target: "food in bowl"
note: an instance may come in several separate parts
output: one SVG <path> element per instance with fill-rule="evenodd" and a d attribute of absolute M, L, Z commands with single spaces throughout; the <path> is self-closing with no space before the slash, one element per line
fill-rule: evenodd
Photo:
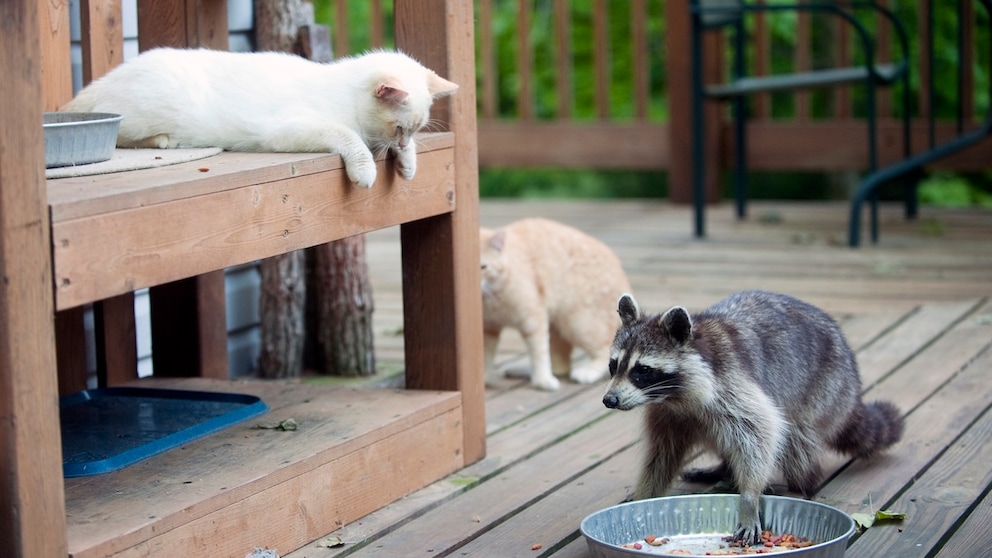
<path fill-rule="evenodd" d="M 707 535 L 692 535 L 669 537 L 658 537 L 654 535 L 647 535 L 642 540 L 623 544 L 623 548 L 643 551 L 647 554 L 698 556 L 737 556 L 776 553 L 812 546 L 816 543 L 806 538 L 787 533 L 775 535 L 766 530 L 762 532 L 760 546 L 751 546 L 742 544 L 738 541 L 733 541 L 731 536 Z"/>

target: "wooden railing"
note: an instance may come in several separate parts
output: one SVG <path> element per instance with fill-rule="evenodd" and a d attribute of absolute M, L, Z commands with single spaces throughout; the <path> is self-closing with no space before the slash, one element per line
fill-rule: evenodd
<path fill-rule="evenodd" d="M 480 165 L 487 167 L 559 167 L 668 169 L 673 200 L 688 201 L 691 184 L 689 26 L 688 0 L 476 0 L 476 44 Z M 826 91 L 757 95 L 750 104 L 748 167 L 753 170 L 865 170 L 867 166 L 863 92 L 857 87 L 841 87 Z M 849 28 L 832 22 L 828 26 L 807 14 L 789 22 L 770 14 L 753 19 L 750 41 L 752 50 L 749 71 L 758 75 L 848 64 L 860 57 Z M 925 87 L 914 87 L 912 143 L 915 152 L 977 123 L 991 99 L 973 93 L 989 89 L 966 69 L 959 105 L 953 109 Z M 956 2 L 932 0 L 906 1 L 882 0 L 906 22 L 921 53 L 933 42 L 954 47 L 957 35 L 964 41 L 961 63 L 964 69 L 988 68 L 990 38 L 975 28 L 983 13 L 967 2 L 956 28 L 941 27 L 932 37 L 926 22 L 929 1 L 937 11 L 955 9 Z M 391 11 L 391 1 L 354 2 L 331 0 L 330 13 L 337 54 L 392 44 L 384 30 Z M 903 156 L 897 90 L 882 90 L 878 95 L 879 164 L 891 164 Z M 992 140 L 942 160 L 936 166 L 963 171 L 986 170 L 992 157 Z M 711 158 L 726 166 L 734 149 L 720 107 L 712 107 Z M 869 23 L 882 45 L 874 55 L 882 61 L 896 57 L 892 30 L 876 21 Z M 938 59 L 934 71 L 923 56 L 912 60 L 913 84 L 927 83 L 931 71 L 943 72 L 948 61 Z M 714 82 L 726 71 L 720 56 L 709 56 L 705 73 Z M 709 52 L 719 54 L 723 36 L 708 37 Z M 928 123 L 931 113 L 939 118 L 933 129 Z"/>

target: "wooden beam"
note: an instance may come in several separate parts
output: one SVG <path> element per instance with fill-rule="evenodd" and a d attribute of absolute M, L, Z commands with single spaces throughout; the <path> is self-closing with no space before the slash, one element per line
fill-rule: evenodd
<path fill-rule="evenodd" d="M 133 292 L 128 292 L 102 301 L 94 306 L 95 341 L 97 366 L 97 374 L 100 386 L 111 386 L 138 379 L 137 362 L 137 342 Z"/>
<path fill-rule="evenodd" d="M 70 213 L 74 204 L 62 205 L 57 192 L 51 192 L 53 223 L 57 304 L 62 309 L 228 267 L 327 242 L 426 216 L 449 212 L 454 205 L 453 148 L 420 153 L 418 175 L 410 182 L 398 177 L 391 165 L 379 162 L 379 178 L 372 189 L 359 189 L 349 182 L 337 155 L 223 153 L 212 158 L 212 184 L 221 190 L 211 192 L 205 184 L 187 194 L 153 204 L 148 197 L 123 195 L 119 200 L 105 199 L 104 210 L 72 219 L 59 218 L 62 209 Z M 259 160 L 296 160 L 285 165 L 300 176 L 265 180 L 267 168 L 224 176 L 224 164 Z M 99 186 L 106 195 L 116 183 L 125 186 L 141 179 L 137 175 L 129 178 L 121 174 L 100 176 Z M 334 162 L 332 171 L 307 174 L 308 156 Z M 180 174 L 199 175 L 195 167 L 204 163 L 195 162 L 172 166 L 173 175 L 157 175 L 171 179 Z M 183 193 L 188 184 L 176 181 L 157 192 L 175 194 Z M 71 188 L 73 179 L 63 179 L 57 188 Z M 231 188 L 232 180 L 248 184 L 258 184 Z M 153 183 L 154 172 L 143 174 Z M 160 347 L 153 341 L 153 352 Z"/>
<path fill-rule="evenodd" d="M 669 157 L 669 197 L 673 203 L 692 203 L 693 168 L 692 81 L 687 77 L 692 75 L 692 36 L 689 0 L 669 0 L 665 5 L 666 37 L 665 42 L 667 71 L 669 76 L 683 76 L 684 79 L 668 80 L 670 150 Z M 721 198 L 718 188 L 719 169 L 715 161 L 720 161 L 717 110 L 715 103 L 707 103 L 704 113 L 705 144 L 703 157 L 708 169 L 705 182 L 706 198 L 709 202 L 717 201 Z M 708 33 L 703 47 L 704 73 L 704 84 L 708 76 L 719 75 L 719 58 L 723 53 L 716 33 Z"/>
<path fill-rule="evenodd" d="M 479 123 L 480 166 L 485 167 L 559 167 L 610 169 L 670 170 L 674 174 L 679 164 L 677 153 L 686 140 L 676 140 L 670 124 L 627 122 L 529 122 L 509 120 L 484 120 Z M 867 168 L 867 133 L 865 121 L 860 119 L 840 119 L 796 121 L 755 119 L 748 123 L 749 170 L 863 170 Z M 987 169 L 992 142 L 989 138 L 967 149 L 936 162 L 933 168 L 967 171 L 981 171 Z M 889 118 L 878 120 L 879 160 L 883 166 L 902 160 L 901 122 Z M 717 123 L 712 138 L 721 143 L 722 158 L 711 161 L 713 168 L 727 168 L 731 163 L 728 158 L 734 151 L 729 123 Z M 928 128 L 925 122 L 919 121 L 913 125 L 911 134 L 914 152 L 921 152 L 928 144 Z M 936 125 L 935 137 L 941 142 L 954 136 L 954 122 L 944 121 Z"/>
<path fill-rule="evenodd" d="M 95 342 L 98 381 L 100 386 L 113 385 L 137 378 L 137 342 L 133 291 L 94 304 Z M 121 0 L 81 0 L 80 6 L 83 85 L 101 77 L 123 62 L 123 32 Z M 79 373 L 60 369 L 60 376 Z M 69 316 L 79 313 L 76 309 L 63 312 Z M 62 380 L 66 386 L 71 381 L 67 378 Z M 82 388 L 86 388 L 85 375 Z"/>
<path fill-rule="evenodd" d="M 228 35 L 226 2 L 219 0 L 157 0 L 153 2 L 138 2 L 137 10 L 139 31 L 139 50 L 143 51 L 157 47 L 192 48 L 208 48 L 218 50 L 228 50 Z"/>
<path fill-rule="evenodd" d="M 406 385 L 411 388 L 457 390 L 462 393 L 465 464 L 474 462 L 485 456 L 485 395 L 482 356 L 482 315 L 479 268 L 478 219 L 478 156 L 476 114 L 473 1 L 469 0 L 397 0 L 394 5 L 396 25 L 396 45 L 444 77 L 459 84 L 459 91 L 447 101 L 439 103 L 433 117 L 447 124 L 455 134 L 455 208 L 453 212 L 401 226 L 406 360 Z"/>
<path fill-rule="evenodd" d="M 166 286 L 151 289 L 150 294 L 153 346 L 153 373 L 172 375 L 202 375 L 215 378 L 228 377 L 228 367 L 223 272 L 217 272 L 181 280 Z M 143 51 L 157 47 L 228 49 L 227 5 L 223 0 L 161 0 L 154 2 L 138 2 L 139 50 Z"/>
<path fill-rule="evenodd" d="M 44 140 L 39 115 L 44 109 L 42 77 L 55 78 L 59 70 L 47 65 L 38 31 L 52 21 L 46 7 L 53 3 L 24 0 L 0 2 L 0 76 L 0 94 L 5 108 L 0 113 L 0 503 L 0 555 L 16 557 L 59 557 L 67 555 L 65 505 L 60 434 L 49 228 L 44 171 Z"/>
<path fill-rule="evenodd" d="M 579 168 L 624 169 L 666 169 L 671 163 L 669 125 L 644 122 L 595 122 L 486 120 L 478 123 L 480 165 L 491 167 L 538 167 L 557 166 Z"/>
<path fill-rule="evenodd" d="M 83 63 L 82 68 L 84 85 L 105 74 L 123 61 L 123 33 L 121 0 L 81 0 L 80 5 L 80 22 Z"/>
<path fill-rule="evenodd" d="M 41 70 L 42 81 L 43 111 L 55 111 L 72 98 L 72 80 L 70 46 L 69 0 L 37 0 L 39 7 L 38 29 L 40 33 L 41 56 L 43 63 Z"/>

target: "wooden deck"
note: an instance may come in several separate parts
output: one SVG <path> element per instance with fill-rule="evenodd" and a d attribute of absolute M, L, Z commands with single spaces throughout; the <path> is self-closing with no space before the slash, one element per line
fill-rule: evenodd
<path fill-rule="evenodd" d="M 992 365 L 992 210 L 923 210 L 917 222 L 904 222 L 897 206 L 883 207 L 881 244 L 856 250 L 843 247 L 848 207 L 843 204 L 754 203 L 749 221 L 735 222 L 728 206 L 710 210 L 711 230 L 708 241 L 691 241 L 689 209 L 660 202 L 500 202 L 482 201 L 481 223 L 492 227 L 526 216 L 544 216 L 572 224 L 607 242 L 621 257 L 643 309 L 656 312 L 676 303 L 699 309 L 738 289 L 761 288 L 792 294 L 821 306 L 837 317 L 857 352 L 867 398 L 890 398 L 907 414 L 907 435 L 888 455 L 869 462 L 853 462 L 831 455 L 823 457 L 828 480 L 815 498 L 849 512 L 884 508 L 909 514 L 905 522 L 878 525 L 854 537 L 847 556 L 979 556 L 990 549 L 992 425 L 990 369 Z M 638 470 L 640 414 L 607 410 L 600 401 L 604 385 L 581 386 L 565 382 L 560 392 L 532 391 L 523 380 L 507 379 L 500 387 L 487 390 L 487 458 L 333 532 L 345 545 L 327 549 L 316 543 L 282 556 L 291 558 L 343 556 L 528 556 L 582 557 L 589 554 L 577 527 L 583 516 L 626 499 Z M 374 276 L 379 366 L 385 371 L 401 368 L 399 265 L 395 229 L 369 234 L 368 252 Z M 511 369 L 527 368 L 518 336 L 504 334 L 500 360 Z M 675 492 L 705 491 L 711 487 L 682 485 Z"/>

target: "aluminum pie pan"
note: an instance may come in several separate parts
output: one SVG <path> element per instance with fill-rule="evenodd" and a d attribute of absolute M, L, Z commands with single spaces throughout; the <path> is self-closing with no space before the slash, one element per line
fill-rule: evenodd
<path fill-rule="evenodd" d="M 592 513 L 581 522 L 580 531 L 586 539 L 591 555 L 600 558 L 626 558 L 634 556 L 680 556 L 666 553 L 677 549 L 682 550 L 677 541 L 699 541 L 704 538 L 716 545 L 722 536 L 730 535 L 737 527 L 739 494 L 699 494 L 658 498 L 624 503 Z M 814 541 L 812 546 L 775 552 L 776 556 L 812 558 L 843 558 L 848 541 L 855 530 L 854 520 L 847 513 L 828 505 L 803 499 L 780 496 L 762 495 L 760 509 L 763 528 L 777 534 L 788 533 Z M 676 542 L 657 547 L 646 546 L 641 550 L 626 548 L 621 545 L 643 540 L 648 535 L 671 538 Z M 685 548 L 697 552 L 696 547 L 688 543 Z"/>
<path fill-rule="evenodd" d="M 118 114 L 91 112 L 45 112 L 43 118 L 46 168 L 62 167 L 108 161 L 113 155 L 122 116 Z"/>

